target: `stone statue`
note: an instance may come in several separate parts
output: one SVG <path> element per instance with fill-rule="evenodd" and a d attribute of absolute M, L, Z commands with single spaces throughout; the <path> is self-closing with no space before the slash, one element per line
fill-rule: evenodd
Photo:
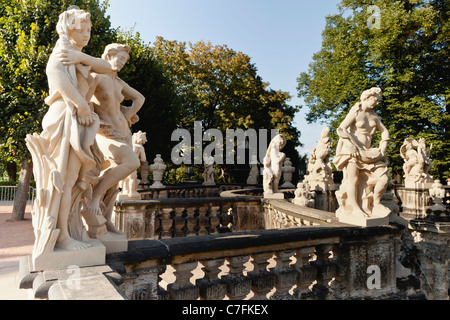
<path fill-rule="evenodd" d="M 139 183 L 141 184 L 148 183 L 148 173 L 150 168 L 148 163 L 146 154 L 145 149 L 143 145 L 147 143 L 147 137 L 145 132 L 139 131 L 137 133 L 133 134 L 132 140 L 133 146 L 133 150 L 136 155 L 140 161 L 140 165 L 139 169 L 141 174 L 141 179 Z M 137 179 L 137 174 L 136 176 L 136 181 Z"/>
<path fill-rule="evenodd" d="M 92 200 L 87 203 L 87 210 L 94 213 L 98 214 L 100 208 L 100 204 L 105 197 L 114 201 L 117 195 L 118 183 L 136 172 L 140 165 L 140 160 L 133 149 L 132 138 L 132 134 L 130 128 L 132 124 L 138 121 L 136 113 L 140 110 L 144 103 L 145 99 L 140 93 L 131 87 L 118 77 L 118 73 L 129 60 L 130 47 L 126 45 L 116 44 L 109 44 L 105 49 L 102 58 L 110 63 L 112 67 L 112 72 L 105 74 L 93 74 L 96 90 L 93 100 L 96 112 L 99 116 L 101 121 L 100 128 L 96 137 L 99 146 L 105 156 L 107 162 L 97 185 L 94 190 Z M 132 107 L 124 107 L 120 104 L 125 100 L 132 100 Z M 115 196 L 107 196 L 114 191 Z"/>
<path fill-rule="evenodd" d="M 124 179 L 119 182 L 119 186 L 121 189 L 121 191 L 117 197 L 117 201 L 130 200 L 140 200 L 142 196 L 137 192 L 140 181 L 138 178 L 137 172 L 138 171 L 134 170 Z M 146 133 L 139 131 L 132 135 L 132 150 L 134 154 L 138 160 L 140 164 L 147 161 L 145 150 L 143 145 L 147 142 Z"/>
<path fill-rule="evenodd" d="M 286 158 L 283 165 L 282 169 L 283 177 L 284 182 L 281 187 L 284 188 L 295 188 L 295 187 L 292 183 L 293 172 L 295 171 L 295 167 L 293 167 L 290 158 Z"/>
<path fill-rule="evenodd" d="M 276 135 L 270 143 L 265 156 L 264 161 L 263 179 L 264 197 L 267 198 L 278 198 L 284 199 L 284 194 L 279 191 L 279 184 L 282 173 L 282 166 L 284 162 L 286 155 L 280 151 L 285 147 L 287 142 L 285 136 L 281 134 Z"/>
<path fill-rule="evenodd" d="M 389 209 L 381 204 L 381 199 L 387 188 L 389 182 L 386 152 L 388 143 L 390 139 L 389 133 L 373 109 L 379 102 L 382 96 L 381 88 L 373 88 L 362 93 L 361 101 L 355 104 L 337 130 L 340 139 L 337 146 L 336 155 L 333 161 L 337 169 L 343 171 L 343 179 L 340 189 L 336 194 L 340 207 L 337 211 L 338 221 L 365 226 L 388 223 Z M 377 130 L 381 132 L 381 141 L 379 147 L 371 147 L 372 140 Z"/>
<path fill-rule="evenodd" d="M 252 157 L 252 161 L 250 163 L 250 172 L 246 182 L 249 185 L 254 185 L 258 184 L 258 180 L 260 173 L 259 167 L 259 163 L 257 159 L 257 156 L 253 155 Z"/>
<path fill-rule="evenodd" d="M 315 204 L 314 196 L 310 186 L 308 182 L 306 181 L 305 181 L 301 183 L 298 183 L 297 188 L 294 193 L 296 197 L 292 200 L 294 204 L 306 207 L 314 208 Z"/>
<path fill-rule="evenodd" d="M 137 169 L 141 163 L 132 150 L 131 135 L 130 125 L 138 121 L 137 113 L 146 99 L 142 95 L 119 78 L 118 74 L 129 60 L 130 46 L 118 44 L 111 44 L 105 47 L 102 59 L 111 65 L 111 71 L 104 74 L 92 73 L 94 95 L 91 100 L 100 120 L 100 127 L 96 136 L 96 141 L 104 156 L 97 182 L 93 189 L 92 196 L 86 200 L 81 213 L 87 224 L 90 236 L 100 239 L 108 238 L 113 245 L 119 243 L 117 237 L 113 240 L 108 232 L 124 237 L 123 233 L 117 229 L 112 221 L 112 216 L 117 195 L 119 191 L 118 186 L 119 182 Z M 132 106 L 128 108 L 121 105 L 124 100 L 132 100 Z"/>
<path fill-rule="evenodd" d="M 424 138 L 420 138 L 418 143 L 414 138 L 406 138 L 399 152 L 404 160 L 403 171 L 404 169 L 405 187 L 408 188 L 424 187 L 429 188 L 433 183 L 433 178 L 428 173 L 431 167 L 431 161 L 430 157 L 432 148 L 432 144 L 428 152 L 426 148 L 426 142 Z M 417 151 L 413 148 L 417 146 Z"/>
<path fill-rule="evenodd" d="M 157 154 L 155 159 L 154 160 L 154 164 L 150 165 L 150 169 L 152 170 L 154 183 L 151 186 L 151 188 L 164 188 L 164 186 L 161 182 L 163 178 L 163 174 L 167 167 L 163 162 L 163 159 L 162 159 L 160 154 Z"/>
<path fill-rule="evenodd" d="M 314 173 L 314 169 L 316 161 L 316 148 L 313 148 L 311 152 L 311 154 L 308 161 L 307 168 L 308 176 Z"/>
<path fill-rule="evenodd" d="M 34 174 L 37 186 L 37 195 L 33 210 L 33 226 L 36 238 L 32 256 L 34 270 L 45 268 L 60 267 L 69 264 L 98 263 L 105 258 L 101 254 L 102 245 L 90 238 L 82 222 L 80 211 L 83 200 L 91 199 L 93 186 L 96 184 L 103 156 L 96 143 L 95 137 L 100 125 L 99 117 L 95 114 L 90 100 L 93 94 L 92 85 L 94 80 L 89 71 L 107 73 L 111 72 L 111 66 L 107 61 L 89 56 L 81 52 L 90 40 L 91 21 L 89 13 L 73 6 L 59 16 L 57 31 L 59 38 L 48 61 L 46 72 L 50 90 L 45 102 L 49 105 L 49 109 L 42 122 L 43 132 L 39 135 L 27 135 L 26 142 L 34 162 Z M 71 254 L 76 251 L 76 255 Z"/>
<path fill-rule="evenodd" d="M 315 149 L 313 149 L 308 165 L 308 174 L 305 178 L 309 183 L 313 190 L 323 190 L 321 191 L 334 190 L 335 188 L 332 170 L 329 162 L 331 155 L 332 151 L 331 151 L 333 143 L 330 133 L 330 129 L 327 127 L 322 130 L 321 136 Z"/>
<path fill-rule="evenodd" d="M 205 157 L 204 160 L 204 167 L 205 165 L 204 172 L 204 181 L 203 185 L 215 185 L 215 167 L 214 169 L 215 158 L 212 156 L 208 157 Z"/>

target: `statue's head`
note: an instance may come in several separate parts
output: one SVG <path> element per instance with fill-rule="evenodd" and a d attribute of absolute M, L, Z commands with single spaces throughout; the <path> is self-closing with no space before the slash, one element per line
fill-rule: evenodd
<path fill-rule="evenodd" d="M 366 90 L 362 93 L 361 98 L 361 103 L 365 106 L 369 108 L 372 108 L 376 106 L 380 101 L 382 97 L 382 92 L 381 88 L 375 87 L 368 90 Z"/>
<path fill-rule="evenodd" d="M 137 131 L 139 132 L 134 133 L 132 137 L 133 144 L 137 144 L 144 145 L 147 141 L 146 133 L 145 133 L 141 131 Z"/>
<path fill-rule="evenodd" d="M 64 40 L 68 40 L 73 47 L 82 49 L 84 47 L 89 43 L 91 32 L 92 25 L 91 22 L 91 14 L 83 10 L 76 6 L 70 6 L 68 10 L 60 14 L 56 29 L 59 36 Z"/>
<path fill-rule="evenodd" d="M 119 72 L 129 60 L 130 56 L 131 46 L 126 45 L 114 43 L 106 46 L 103 54 L 101 58 L 107 61 L 111 64 L 113 70 Z"/>
<path fill-rule="evenodd" d="M 272 141 L 273 146 L 277 148 L 277 150 L 282 150 L 286 145 L 287 141 L 286 137 L 282 134 L 278 134 Z"/>

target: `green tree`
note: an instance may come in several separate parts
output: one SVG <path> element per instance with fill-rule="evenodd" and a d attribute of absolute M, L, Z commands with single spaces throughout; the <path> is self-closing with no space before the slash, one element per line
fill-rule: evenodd
<path fill-rule="evenodd" d="M 251 62 L 251 58 L 242 52 L 237 52 L 223 44 L 214 46 L 209 42 L 200 41 L 194 44 L 188 43 L 189 49 L 185 42 L 169 41 L 159 36 L 154 44 L 154 51 L 156 56 L 165 66 L 170 76 L 174 79 L 178 93 L 181 97 L 183 105 L 180 125 L 192 126 L 194 121 L 203 121 L 204 128 L 216 128 L 220 130 L 225 130 L 231 128 L 257 128 L 278 129 L 287 135 L 289 139 L 298 140 L 299 133 L 292 125 L 293 118 L 298 109 L 287 104 L 291 97 L 287 92 L 268 89 L 269 84 L 264 82 L 257 72 L 256 66 Z"/>
<path fill-rule="evenodd" d="M 174 81 L 181 106 L 178 126 L 192 131 L 195 121 L 201 121 L 205 130 L 214 128 L 224 132 L 228 129 L 277 129 L 287 137 L 289 144 L 285 150 L 293 160 L 294 166 L 298 162 L 299 158 L 295 147 L 301 145 L 299 139 L 300 133 L 292 124 L 294 117 L 299 108 L 288 105 L 291 96 L 287 92 L 271 90 L 257 73 L 257 69 L 248 55 L 234 50 L 224 45 L 213 45 L 209 42 L 200 41 L 195 44 L 168 40 L 158 37 L 153 45 L 154 54 L 163 64 L 168 74 Z"/>
<path fill-rule="evenodd" d="M 320 121 L 325 122 L 336 129 L 354 103 L 358 101 L 363 90 L 376 86 L 383 88 L 383 100 L 376 110 L 391 134 L 391 140 L 388 151 L 389 160 L 394 172 L 402 172 L 403 161 L 398 151 L 406 137 L 426 138 L 428 144 L 433 144 L 433 167 L 431 173 L 438 177 L 449 176 L 450 150 L 449 128 L 450 116 L 448 102 L 450 97 L 448 36 L 450 24 L 448 19 L 449 5 L 447 0 L 404 0 L 400 1 L 380 0 L 342 0 L 339 6 L 341 13 L 327 17 L 321 50 L 314 55 L 308 71 L 301 74 L 298 79 L 298 96 L 303 98 L 309 110 L 307 117 L 309 122 Z"/>
<path fill-rule="evenodd" d="M 140 121 L 132 126 L 132 131 L 136 132 L 140 130 L 147 133 L 148 143 L 144 145 L 150 165 L 157 154 L 161 154 L 163 159 L 170 159 L 171 152 L 170 147 L 171 143 L 171 134 L 176 129 L 180 112 L 180 105 L 179 97 L 176 92 L 176 88 L 171 78 L 167 76 L 163 69 L 163 65 L 155 56 L 150 43 L 145 43 L 141 38 L 139 33 L 133 30 L 127 31 L 119 30 L 117 42 L 127 44 L 131 47 L 130 60 L 119 74 L 120 77 L 145 96 L 146 100 L 142 108 L 138 113 Z"/>

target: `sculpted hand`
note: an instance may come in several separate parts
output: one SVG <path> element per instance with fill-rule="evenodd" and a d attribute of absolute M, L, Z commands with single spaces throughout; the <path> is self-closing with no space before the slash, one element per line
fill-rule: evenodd
<path fill-rule="evenodd" d="M 350 139 L 350 135 L 346 130 L 339 128 L 337 131 L 338 136 L 343 139 Z"/>
<path fill-rule="evenodd" d="M 79 124 L 83 126 L 89 126 L 93 123 L 93 119 L 91 115 L 91 111 L 89 107 L 80 107 L 78 108 L 77 109 L 77 116 Z"/>
<path fill-rule="evenodd" d="M 81 62 L 83 58 L 84 53 L 75 50 L 63 49 L 57 53 L 57 56 L 61 62 L 65 65 L 71 65 L 76 64 Z"/>

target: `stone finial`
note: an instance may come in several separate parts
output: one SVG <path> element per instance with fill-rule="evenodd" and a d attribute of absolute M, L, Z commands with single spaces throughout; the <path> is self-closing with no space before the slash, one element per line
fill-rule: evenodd
<path fill-rule="evenodd" d="M 157 154 L 153 164 L 149 166 L 151 171 L 152 169 L 154 183 L 151 186 L 151 188 L 164 188 L 164 185 L 162 184 L 163 174 L 167 167 L 168 166 L 164 164 L 160 154 Z"/>
<path fill-rule="evenodd" d="M 252 157 L 252 161 L 250 163 L 250 172 L 246 182 L 249 185 L 254 185 L 258 184 L 258 180 L 260 173 L 259 167 L 259 163 L 257 159 L 257 156 L 253 155 Z"/>
<path fill-rule="evenodd" d="M 429 208 L 427 210 L 428 217 L 438 217 L 442 215 L 443 214 L 447 213 L 447 217 L 448 216 L 448 212 L 446 206 L 445 207 L 444 202 L 445 194 L 446 192 L 441 183 L 440 180 L 435 180 L 432 186 L 429 190 L 429 193 L 431 198 L 433 202 L 433 205 Z"/>
<path fill-rule="evenodd" d="M 295 171 L 295 167 L 293 167 L 290 158 L 287 157 L 284 162 L 282 169 L 284 184 L 280 187 L 285 188 L 295 188 L 295 187 L 292 183 L 293 174 Z"/>

